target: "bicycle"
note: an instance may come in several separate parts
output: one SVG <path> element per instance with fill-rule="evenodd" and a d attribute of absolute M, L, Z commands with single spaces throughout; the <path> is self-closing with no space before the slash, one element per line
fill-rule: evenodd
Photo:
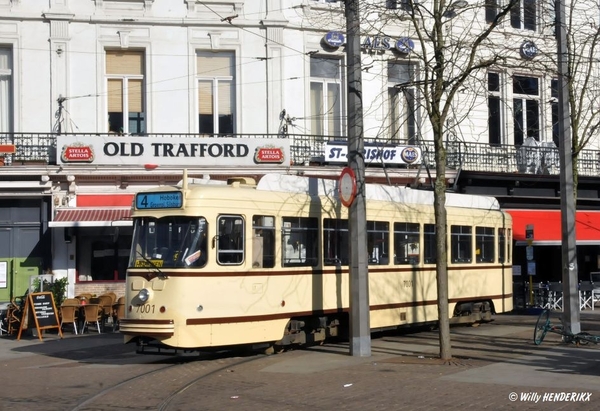
<path fill-rule="evenodd" d="M 564 343 L 573 343 L 577 345 L 586 345 L 590 343 L 596 344 L 600 344 L 600 336 L 593 335 L 586 332 L 582 332 L 575 334 L 565 328 L 560 317 L 561 323 L 560 325 L 552 324 L 550 320 L 550 310 L 543 310 L 539 317 L 538 317 L 534 331 L 534 345 L 540 345 L 543 341 L 548 332 L 550 332 L 561 335 Z"/>

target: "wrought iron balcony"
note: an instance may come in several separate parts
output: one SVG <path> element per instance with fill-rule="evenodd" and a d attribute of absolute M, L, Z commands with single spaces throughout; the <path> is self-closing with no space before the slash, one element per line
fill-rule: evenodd
<path fill-rule="evenodd" d="M 482 143 L 455 141 L 446 141 L 447 165 L 449 169 L 487 172 L 558 175 L 560 171 L 558 149 L 553 145 L 493 145 Z M 57 165 L 56 133 L 12 133 L 0 135 L 0 164 L 7 166 L 21 166 L 31 164 Z M 324 158 L 326 144 L 330 141 L 342 141 L 346 138 L 309 135 L 291 134 L 286 136 L 261 134 L 239 134 L 226 137 L 249 138 L 289 138 L 292 165 L 306 165 L 318 163 Z M 582 150 L 578 157 L 579 176 L 600 176 L 600 150 Z M 416 146 L 422 149 L 424 163 L 431 168 L 435 167 L 434 150 L 433 141 L 420 141 Z M 192 134 L 148 134 L 148 136 L 178 139 L 202 138 L 210 136 Z M 120 138 L 127 138 L 111 134 L 87 133 L 72 134 L 91 139 L 98 136 Z M 387 143 L 381 139 L 365 138 L 365 143 Z M 6 150 L 6 146 L 14 146 L 16 151 Z"/>

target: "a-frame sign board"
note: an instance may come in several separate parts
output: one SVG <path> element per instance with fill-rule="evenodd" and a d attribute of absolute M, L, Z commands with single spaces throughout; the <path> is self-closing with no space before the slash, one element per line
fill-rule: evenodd
<path fill-rule="evenodd" d="M 45 330 L 57 328 L 61 338 L 63 338 L 57 311 L 52 292 L 40 292 L 28 294 L 23 312 L 21 323 L 17 339 L 20 340 L 22 331 L 28 329 L 29 323 L 29 319 L 32 318 L 35 323 L 39 339 L 42 340 L 42 331 Z"/>

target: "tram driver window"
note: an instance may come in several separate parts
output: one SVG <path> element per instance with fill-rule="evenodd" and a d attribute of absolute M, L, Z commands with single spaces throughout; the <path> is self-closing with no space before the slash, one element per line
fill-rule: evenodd
<path fill-rule="evenodd" d="M 367 221 L 367 241 L 368 259 L 369 265 L 374 264 L 389 264 L 389 223 L 385 222 Z"/>
<path fill-rule="evenodd" d="M 275 220 L 273 216 L 267 216 L 255 215 L 253 218 L 252 260 L 252 268 L 272 268 L 275 264 L 275 231 L 274 222 Z"/>
<path fill-rule="evenodd" d="M 454 263 L 470 263 L 472 260 L 472 227 L 468 226 L 451 226 L 451 261 Z"/>
<path fill-rule="evenodd" d="M 495 258 L 495 248 L 494 227 L 476 227 L 476 261 L 479 263 L 489 263 L 494 262 Z"/>
<path fill-rule="evenodd" d="M 245 250 L 244 243 L 244 221 L 241 216 L 227 215 L 218 216 L 217 225 L 218 229 L 217 242 L 217 263 L 224 265 L 240 265 L 244 260 L 244 254 Z"/>
<path fill-rule="evenodd" d="M 296 266 L 315 266 L 318 262 L 318 221 L 316 218 L 300 217 L 284 217 L 282 220 L 282 262 L 283 267 Z"/>

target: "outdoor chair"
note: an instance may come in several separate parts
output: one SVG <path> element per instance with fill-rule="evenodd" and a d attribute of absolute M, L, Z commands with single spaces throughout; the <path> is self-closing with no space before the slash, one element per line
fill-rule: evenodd
<path fill-rule="evenodd" d="M 589 281 L 582 281 L 579 285 L 579 300 L 580 310 L 589 309 L 594 309 L 594 295 L 593 297 L 594 284 Z"/>
<path fill-rule="evenodd" d="M 563 299 L 562 282 L 550 282 L 548 288 L 548 309 L 562 311 L 563 307 L 562 306 Z"/>
<path fill-rule="evenodd" d="M 62 331 L 64 323 L 69 323 L 73 325 L 74 332 L 77 336 L 78 332 L 77 325 L 77 315 L 79 310 L 78 306 L 72 305 L 62 305 L 60 309 L 61 318 L 61 322 L 60 326 Z"/>
<path fill-rule="evenodd" d="M 82 293 L 78 295 L 74 298 L 80 299 L 78 300 L 82 300 L 84 299 L 89 301 L 92 297 L 92 294 L 88 293 Z"/>
<path fill-rule="evenodd" d="M 100 328 L 102 321 L 103 316 L 103 312 L 102 307 L 98 304 L 86 304 L 84 307 L 85 323 L 84 321 L 83 332 L 89 324 L 95 324 L 97 329 L 98 333 L 101 333 L 101 328 Z"/>
<path fill-rule="evenodd" d="M 102 295 L 98 297 L 98 304 L 102 307 L 103 311 L 103 328 L 105 323 L 109 318 L 112 320 L 112 314 L 114 302 L 113 298 L 109 295 Z"/>

